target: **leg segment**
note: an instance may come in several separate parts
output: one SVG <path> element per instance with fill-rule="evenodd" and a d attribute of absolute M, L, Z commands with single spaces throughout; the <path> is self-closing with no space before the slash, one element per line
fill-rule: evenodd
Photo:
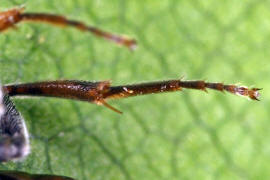
<path fill-rule="evenodd" d="M 119 113 L 121 112 L 105 102 L 108 99 L 117 99 L 124 98 L 141 95 L 162 93 L 163 92 L 169 92 L 180 91 L 185 88 L 186 89 L 194 89 L 206 91 L 206 89 L 211 89 L 219 91 L 226 91 L 236 95 L 247 97 L 253 100 L 257 100 L 260 95 L 258 91 L 261 89 L 255 88 L 250 89 L 244 86 L 229 85 L 225 85 L 222 83 L 213 83 L 202 81 L 191 81 L 173 80 L 150 82 L 136 84 L 116 86 L 111 86 L 109 81 L 91 82 L 80 81 L 74 80 L 60 80 L 58 81 L 51 81 L 31 83 L 21 84 L 7 85 L 3 87 L 5 93 L 9 94 L 9 96 L 39 96 L 54 97 L 78 100 L 91 102 L 99 105 L 103 105 Z"/>
<path fill-rule="evenodd" d="M 28 22 L 35 22 L 48 23 L 54 25 L 62 26 L 64 27 L 68 26 L 73 27 L 81 31 L 90 32 L 99 37 L 101 37 L 120 45 L 128 47 L 130 50 L 134 50 L 136 47 L 136 41 L 125 36 L 119 35 L 118 35 L 104 31 L 93 26 L 89 26 L 85 24 L 82 22 L 74 20 L 70 20 L 66 18 L 63 16 L 53 14 L 41 13 L 24 13 L 24 8 L 15 8 L 2 12 L 0 12 L 0 32 L 4 31 L 15 26 L 17 23 L 25 21 Z"/>

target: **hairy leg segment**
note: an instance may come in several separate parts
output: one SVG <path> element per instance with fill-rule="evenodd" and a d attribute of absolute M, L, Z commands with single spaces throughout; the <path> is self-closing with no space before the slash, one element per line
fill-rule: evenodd
<path fill-rule="evenodd" d="M 181 79 L 177 80 L 172 80 L 162 81 L 148 82 L 135 84 L 116 86 L 111 86 L 110 81 L 104 81 L 90 82 L 74 80 L 67 80 L 49 81 L 30 83 L 19 84 L 15 84 L 3 86 L 4 92 L 10 96 L 37 96 L 54 97 L 78 100 L 82 101 L 86 101 L 94 103 L 98 105 L 103 105 L 121 114 L 121 112 L 107 103 L 106 100 L 111 99 L 117 99 L 140 95 L 153 94 L 168 92 L 180 91 L 183 89 L 193 89 L 202 90 L 207 92 L 207 89 L 211 89 L 223 92 L 228 92 L 233 94 L 242 96 L 247 97 L 252 100 L 259 100 L 258 98 L 260 95 L 258 91 L 261 89 L 257 88 L 248 88 L 244 86 L 228 85 L 221 83 L 213 83 L 202 81 L 183 81 Z"/>
<path fill-rule="evenodd" d="M 21 22 L 35 22 L 46 23 L 59 26 L 66 27 L 73 27 L 81 31 L 93 33 L 95 35 L 99 37 L 101 37 L 113 42 L 119 45 L 125 46 L 131 50 L 135 49 L 137 44 L 136 40 L 129 38 L 125 36 L 113 34 L 109 32 L 104 31 L 93 26 L 91 26 L 87 25 L 82 22 L 74 20 L 67 19 L 66 17 L 60 15 L 44 13 L 24 13 L 24 7 L 20 7 L 22 8 L 14 8 L 6 11 L 0 12 L 0 32 L 7 30 L 11 28 L 16 28 L 16 26 L 15 25 Z"/>

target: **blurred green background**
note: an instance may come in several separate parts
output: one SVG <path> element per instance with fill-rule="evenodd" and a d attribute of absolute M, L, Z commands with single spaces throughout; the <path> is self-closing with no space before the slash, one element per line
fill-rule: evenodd
<path fill-rule="evenodd" d="M 25 171 L 31 173 L 44 173 L 64 175 L 82 180 L 95 179 L 266 179 L 270 176 L 269 109 L 269 101 L 270 53 L 269 49 L 270 31 L 270 1 L 264 0 L 228 1 L 200 0 L 139 0 L 135 1 L 115 0 L 108 1 L 102 0 L 36 0 L 32 1 L 22 0 L 1 0 L 1 10 L 24 4 L 27 12 L 45 12 L 62 14 L 112 32 L 126 34 L 137 39 L 139 46 L 135 53 L 89 34 L 80 32 L 71 28 L 62 29 L 42 24 L 20 24 L 18 30 L 11 30 L 0 35 L 0 78 L 3 84 L 11 83 L 61 79 L 99 80 L 112 80 L 114 85 L 183 77 L 189 80 L 200 79 L 215 82 L 233 83 L 263 88 L 260 102 L 251 101 L 237 96 L 211 91 L 207 94 L 200 91 L 186 90 L 182 92 L 145 96 L 109 102 L 125 113 L 120 115 L 103 107 L 83 102 L 46 98 L 18 99 L 14 100 L 25 119 L 32 136 L 31 140 L 32 154 L 22 162 L 1 164 L 0 169 Z"/>

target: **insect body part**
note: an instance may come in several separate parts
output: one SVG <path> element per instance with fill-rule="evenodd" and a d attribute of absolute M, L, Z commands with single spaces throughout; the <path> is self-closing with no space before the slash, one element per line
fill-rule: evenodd
<path fill-rule="evenodd" d="M 166 81 L 160 81 L 137 84 L 122 86 L 115 86 L 111 87 L 109 91 L 102 96 L 106 99 L 117 98 L 121 98 L 139 95 L 150 94 L 160 93 L 165 92 L 180 91 L 185 88 L 186 89 L 195 89 L 200 90 L 207 91 L 207 89 L 211 89 L 221 91 L 226 91 L 236 95 L 240 95 L 246 97 L 247 97 L 253 100 L 257 100 L 260 95 L 258 91 L 261 89 L 257 88 L 254 88 L 250 89 L 246 87 L 242 86 L 230 85 L 225 85 L 222 83 L 214 83 L 202 81 L 191 81 L 173 80 L 170 80 Z"/>
<path fill-rule="evenodd" d="M 103 94 L 110 90 L 110 81 L 91 82 L 72 80 L 60 80 L 58 81 L 54 81 L 40 82 L 23 84 L 13 85 L 8 85 L 4 87 L 4 91 L 11 96 L 22 95 L 38 96 L 57 97 L 62 98 L 73 99 L 82 101 L 86 101 L 94 103 L 98 105 L 103 105 L 111 109 L 116 112 L 120 113 L 122 112 L 118 110 L 106 103 L 103 97 Z"/>
<path fill-rule="evenodd" d="M 88 82 L 75 80 L 59 80 L 57 81 L 50 81 L 30 83 L 8 85 L 4 86 L 4 91 L 11 96 L 40 96 L 55 97 L 79 100 L 91 102 L 100 105 L 104 105 L 109 108 L 117 112 L 121 112 L 106 103 L 106 99 L 116 99 L 123 98 L 140 95 L 153 94 L 165 92 L 181 91 L 183 89 L 194 89 L 206 91 L 206 89 L 211 89 L 221 91 L 226 91 L 231 93 L 237 95 L 248 97 L 253 100 L 257 100 L 260 95 L 258 91 L 261 89 L 255 88 L 250 89 L 243 86 L 229 85 L 225 85 L 222 83 L 213 83 L 202 81 L 191 81 L 173 80 L 150 82 L 136 84 L 116 86 L 111 86 L 109 81 L 92 82 Z"/>
<path fill-rule="evenodd" d="M 0 171 L 0 179 L 3 180 L 75 180 L 72 178 L 67 177 L 63 176 L 51 175 L 35 174 L 31 174 L 23 172 L 17 171 Z"/>
<path fill-rule="evenodd" d="M 8 29 L 14 27 L 17 23 L 25 21 L 32 22 L 36 22 L 47 23 L 64 27 L 67 26 L 73 27 L 81 31 L 90 32 L 99 37 L 102 37 L 119 45 L 125 46 L 129 48 L 131 50 L 135 50 L 135 49 L 137 45 L 136 40 L 128 38 L 128 37 L 122 35 L 118 35 L 107 32 L 97 28 L 93 26 L 89 26 L 85 24 L 82 22 L 74 20 L 70 20 L 66 18 L 63 16 L 53 14 L 41 13 L 24 13 L 24 8 L 15 8 L 2 12 L 0 12 L 0 32 Z"/>
<path fill-rule="evenodd" d="M 5 111 L 5 108 L 3 102 L 3 95 L 4 97 L 2 87 L 0 83 L 0 120 Z"/>
<path fill-rule="evenodd" d="M 5 162 L 11 160 L 17 160 L 21 159 L 29 154 L 30 152 L 29 137 L 27 129 L 23 118 L 20 114 L 16 109 L 14 105 L 7 95 L 5 95 L 3 100 L 4 112 L 0 119 L 0 162 Z"/>
<path fill-rule="evenodd" d="M 22 7 L 20 8 L 16 8 L 12 9 L 2 12 L 0 12 L 0 32 L 4 31 L 10 28 L 14 28 L 16 24 L 22 20 L 22 17 L 21 19 L 20 14 L 23 12 L 24 8 Z"/>
<path fill-rule="evenodd" d="M 59 80 L 57 81 L 49 81 L 29 83 L 24 84 L 8 85 L 4 86 L 4 91 L 11 96 L 21 95 L 40 96 L 56 97 L 72 99 L 91 102 L 98 104 L 100 104 L 103 99 L 103 95 L 109 90 L 110 86 L 110 82 L 108 81 L 91 82 L 72 80 Z"/>

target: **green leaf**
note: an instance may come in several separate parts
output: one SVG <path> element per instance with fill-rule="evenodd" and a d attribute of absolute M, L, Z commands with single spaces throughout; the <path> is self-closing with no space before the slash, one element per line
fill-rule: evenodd
<path fill-rule="evenodd" d="M 138 40 L 138 49 L 134 52 L 118 47 L 111 43 L 87 33 L 82 33 L 71 28 L 59 28 L 44 24 L 19 24 L 17 32 L 13 29 L 0 35 L 0 75 L 2 83 L 28 82 L 61 79 L 100 80 L 112 80 L 114 85 L 162 79 L 177 78 L 182 76 L 186 79 L 201 79 L 213 82 L 239 83 L 243 85 L 264 88 L 260 102 L 255 102 L 230 94 L 211 91 L 207 94 L 200 91 L 186 90 L 182 92 L 144 96 L 109 102 L 125 113 L 120 115 L 100 106 L 82 102 L 49 98 L 36 98 L 14 99 L 18 110 L 23 114 L 32 137 L 31 141 L 32 153 L 24 161 L 17 163 L 12 162 L 0 165 L 1 170 L 17 170 L 33 173 L 45 173 L 63 175 L 83 180 L 94 179 L 231 179 L 254 178 L 263 179 L 270 176 L 269 135 L 269 88 L 270 66 L 269 35 L 270 31 L 268 1 L 245 1 L 233 0 L 229 1 L 199 0 L 127 1 L 123 0 L 101 1 L 80 0 L 76 1 L 67 0 L 57 1 L 49 0 L 21 1 L 1 0 L 1 10 L 24 4 L 27 12 L 45 12 L 61 14 L 73 19 L 81 20 L 109 31 L 128 35 Z"/>

